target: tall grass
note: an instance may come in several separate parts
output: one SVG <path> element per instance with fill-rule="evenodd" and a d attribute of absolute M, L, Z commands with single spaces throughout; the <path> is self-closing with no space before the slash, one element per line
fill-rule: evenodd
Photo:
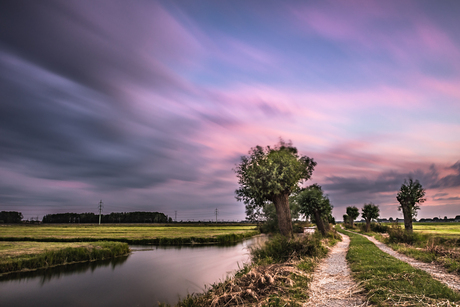
<path fill-rule="evenodd" d="M 317 235 L 305 236 L 289 239 L 281 235 L 275 235 L 262 246 L 251 250 L 252 259 L 256 262 L 275 263 L 285 262 L 291 259 L 299 259 L 305 257 L 323 257 L 327 252 L 327 248 L 321 244 L 321 236 Z"/>
<path fill-rule="evenodd" d="M 0 274 L 17 271 L 44 268 L 75 262 L 101 260 L 123 255 L 129 253 L 129 249 L 128 244 L 117 242 L 98 242 L 87 247 L 69 247 L 57 250 L 49 250 L 39 254 L 27 255 L 11 258 L 2 259 L 0 262 Z"/>

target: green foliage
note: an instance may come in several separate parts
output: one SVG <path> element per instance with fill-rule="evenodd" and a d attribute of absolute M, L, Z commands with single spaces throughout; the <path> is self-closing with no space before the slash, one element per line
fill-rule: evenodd
<path fill-rule="evenodd" d="M 0 214 L 0 223 L 21 223 L 23 216 L 21 212 L 11 211 L 1 211 Z"/>
<path fill-rule="evenodd" d="M 354 206 L 352 207 L 350 206 L 346 208 L 346 212 L 349 217 L 350 224 L 353 225 L 353 221 L 359 216 L 359 209 Z"/>
<path fill-rule="evenodd" d="M 262 246 L 251 250 L 252 257 L 255 262 L 276 263 L 284 262 L 290 259 L 299 259 L 305 257 L 321 257 L 327 253 L 327 249 L 321 245 L 320 236 L 303 236 L 290 239 L 280 235 L 276 235 Z"/>
<path fill-rule="evenodd" d="M 387 231 L 389 235 L 388 242 L 391 243 L 404 243 L 412 245 L 423 240 L 423 236 L 422 235 L 417 233 L 404 231 L 399 225 L 395 223 L 390 226 Z"/>
<path fill-rule="evenodd" d="M 302 190 L 297 196 L 297 201 L 300 207 L 300 212 L 314 221 L 319 229 L 324 236 L 326 232 L 324 225 L 325 222 L 328 223 L 331 216 L 333 206 L 331 205 L 328 197 L 324 195 L 320 185 L 314 184 Z"/>
<path fill-rule="evenodd" d="M 377 219 L 379 216 L 379 208 L 378 206 L 373 204 L 374 203 L 368 203 L 370 204 L 365 204 L 363 208 L 362 209 L 362 216 L 366 221 L 366 231 L 369 231 L 370 229 L 370 224 L 372 220 L 373 219 Z"/>
<path fill-rule="evenodd" d="M 388 232 L 389 227 L 390 226 L 379 223 L 371 223 L 371 231 L 379 233 L 384 233 Z"/>
<path fill-rule="evenodd" d="M 413 268 L 412 266 L 393 257 L 380 250 L 377 246 L 362 236 L 341 230 L 339 231 L 349 236 L 351 240 L 347 259 L 349 263 L 355 279 L 362 282 L 369 302 L 378 306 L 448 306 L 460 301 L 460 294 L 449 288 L 445 285 L 435 280 L 427 273 L 421 270 Z"/>
<path fill-rule="evenodd" d="M 239 180 L 240 187 L 236 192 L 238 201 L 242 201 L 246 204 L 254 204 L 262 207 L 267 200 L 274 202 L 275 195 L 284 194 L 290 194 L 296 189 L 299 182 L 310 178 L 316 164 L 313 159 L 306 156 L 299 156 L 296 148 L 290 143 L 286 143 L 281 140 L 279 144 L 274 148 L 257 146 L 251 149 L 248 156 L 242 156 L 240 164 L 236 167 L 235 171 Z"/>
<path fill-rule="evenodd" d="M 370 204 L 365 204 L 363 208 L 362 209 L 362 216 L 365 220 L 369 220 L 376 219 L 379 217 L 379 208 L 378 206 L 373 204 L 374 203 L 368 203 Z"/>

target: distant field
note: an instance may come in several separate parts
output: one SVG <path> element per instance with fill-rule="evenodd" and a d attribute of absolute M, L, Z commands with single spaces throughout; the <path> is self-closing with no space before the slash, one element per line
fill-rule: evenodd
<path fill-rule="evenodd" d="M 460 236 L 460 223 L 414 223 L 413 225 L 414 231 L 426 234 L 445 236 L 450 236 L 448 237 L 456 236 Z"/>
<path fill-rule="evenodd" d="M 105 240 L 126 242 L 136 244 L 148 243 L 159 244 L 202 243 L 214 243 L 232 241 L 257 234 L 256 226 L 237 226 L 167 226 L 145 225 L 71 225 L 59 224 L 57 225 L 4 225 L 0 226 L 0 240 L 19 241 L 27 240 L 40 241 L 55 241 L 59 242 L 82 241 L 90 241 Z"/>

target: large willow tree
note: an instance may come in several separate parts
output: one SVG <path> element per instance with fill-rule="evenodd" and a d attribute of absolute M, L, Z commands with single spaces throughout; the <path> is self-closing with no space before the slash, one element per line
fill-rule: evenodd
<path fill-rule="evenodd" d="M 293 147 L 291 142 L 287 143 L 282 140 L 274 148 L 257 146 L 249 151 L 249 156 L 243 156 L 240 163 L 235 169 L 239 182 L 240 187 L 236 191 L 236 199 L 245 203 L 247 208 L 252 208 L 263 207 L 267 201 L 272 202 L 275 206 L 279 227 L 281 234 L 287 237 L 291 237 L 293 233 L 291 215 L 289 205 L 289 195 L 297 189 L 302 182 L 308 180 L 311 176 L 316 164 L 314 160 L 306 156 L 299 156 L 297 148 Z"/>

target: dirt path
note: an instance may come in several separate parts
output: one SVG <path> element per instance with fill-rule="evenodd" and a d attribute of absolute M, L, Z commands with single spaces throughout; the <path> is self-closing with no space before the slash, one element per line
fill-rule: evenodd
<path fill-rule="evenodd" d="M 367 306 L 365 296 L 358 294 L 362 291 L 350 276 L 350 270 L 346 261 L 345 257 L 347 253 L 350 241 L 349 237 L 342 234 L 342 241 L 332 248 L 328 257 L 322 260 L 322 261 L 313 274 L 313 278 L 311 282 L 311 286 L 309 291 L 310 299 L 302 306 L 332 306 L 345 307 L 352 306 Z"/>
<path fill-rule="evenodd" d="M 432 263 L 425 263 L 399 253 L 395 251 L 390 247 L 370 236 L 359 234 L 365 237 L 372 242 L 381 250 L 396 258 L 409 264 L 415 268 L 425 271 L 431 275 L 435 279 L 445 284 L 452 289 L 460 291 L 460 277 L 457 275 L 449 273 L 442 266 Z"/>

